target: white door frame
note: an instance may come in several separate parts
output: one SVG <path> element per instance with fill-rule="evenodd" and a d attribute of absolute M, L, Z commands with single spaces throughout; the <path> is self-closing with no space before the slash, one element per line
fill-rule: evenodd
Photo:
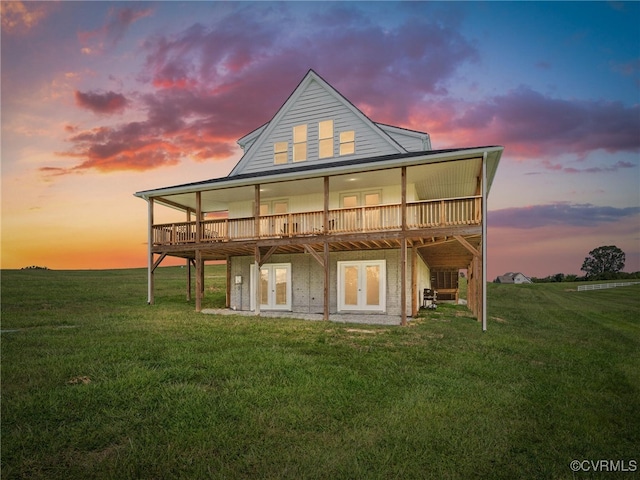
<path fill-rule="evenodd" d="M 337 261 L 337 289 L 338 311 L 367 311 L 386 312 L 386 260 L 365 260 L 363 261 Z M 345 293 L 344 289 L 345 283 L 344 272 L 345 274 L 345 267 L 355 266 L 358 267 L 358 298 L 357 305 L 345 305 Z M 366 269 L 367 266 L 375 266 L 379 267 L 379 305 L 366 305 L 366 294 L 367 290 Z"/>
<path fill-rule="evenodd" d="M 272 310 L 291 311 L 292 305 L 291 263 L 273 263 L 271 264 L 265 264 L 260 268 L 269 270 L 268 286 L 269 290 L 268 295 L 268 304 L 260 304 L 260 310 Z M 286 305 L 276 305 L 275 300 L 275 270 L 286 268 Z M 255 312 L 256 286 L 256 280 L 260 276 L 256 274 L 257 268 L 256 263 L 252 263 L 250 271 L 250 310 Z"/>

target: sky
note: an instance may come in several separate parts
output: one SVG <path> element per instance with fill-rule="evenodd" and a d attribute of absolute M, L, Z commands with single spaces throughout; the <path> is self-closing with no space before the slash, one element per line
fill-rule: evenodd
<path fill-rule="evenodd" d="M 640 2 L 169 2 L 2 2 L 1 59 L 2 269 L 37 265 L 57 269 L 96 269 L 146 266 L 147 206 L 133 192 L 226 176 L 242 155 L 235 141 L 271 119 L 309 69 L 313 69 L 374 121 L 429 132 L 434 149 L 495 145 L 505 148 L 488 202 L 488 279 L 512 270 L 540 278 L 557 273 L 578 274 L 588 252 L 601 245 L 616 245 L 626 253 L 625 271 L 640 271 Z M 172 213 L 156 212 L 156 222 Z"/>

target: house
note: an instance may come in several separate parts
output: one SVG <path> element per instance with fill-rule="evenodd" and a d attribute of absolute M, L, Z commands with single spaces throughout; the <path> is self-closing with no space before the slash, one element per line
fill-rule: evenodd
<path fill-rule="evenodd" d="M 479 320 L 485 319 L 486 200 L 504 147 L 498 146 L 432 150 L 429 134 L 373 122 L 314 71 L 310 70 L 271 120 L 238 140 L 245 153 L 227 177 L 139 192 L 134 195 L 148 202 L 148 302 L 154 302 L 154 270 L 167 256 L 185 258 L 188 272 L 193 264 L 196 270 L 195 310 L 202 310 L 204 262 L 224 259 L 227 266 L 227 308 L 255 311 L 277 310 L 298 313 L 322 313 L 325 319 L 341 312 L 398 315 L 404 325 L 408 316 L 416 315 L 422 301 L 422 290 L 431 287 L 431 278 L 436 272 L 469 269 L 469 307 Z M 154 223 L 154 210 L 162 206 L 182 212 L 175 223 Z"/>
<path fill-rule="evenodd" d="M 519 272 L 508 272 L 501 276 L 498 276 L 495 283 L 510 284 L 514 284 L 533 283 L 530 278 Z"/>

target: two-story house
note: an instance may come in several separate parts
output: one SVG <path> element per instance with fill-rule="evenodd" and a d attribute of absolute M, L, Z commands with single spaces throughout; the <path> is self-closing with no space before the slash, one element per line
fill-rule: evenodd
<path fill-rule="evenodd" d="M 311 69 L 268 123 L 259 127 L 237 141 L 245 153 L 227 177 L 139 192 L 134 195 L 148 201 L 148 240 L 149 304 L 154 302 L 154 270 L 166 256 L 181 257 L 196 268 L 196 310 L 202 310 L 204 262 L 223 259 L 227 266 L 227 308 L 255 311 L 276 310 L 298 313 L 323 313 L 325 320 L 335 313 L 376 313 L 400 316 L 402 325 L 422 305 L 422 294 L 437 273 L 468 269 L 469 287 L 468 306 L 480 321 L 485 319 L 486 199 L 503 150 L 501 145 L 432 151 L 429 134 L 373 122 Z M 184 221 L 160 224 L 154 223 L 154 209 L 160 206 L 180 210 Z"/>

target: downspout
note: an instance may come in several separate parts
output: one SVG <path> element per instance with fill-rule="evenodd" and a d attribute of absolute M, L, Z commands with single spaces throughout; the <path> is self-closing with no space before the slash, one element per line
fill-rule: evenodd
<path fill-rule="evenodd" d="M 487 248 L 487 177 L 486 167 L 487 159 L 487 154 L 486 150 L 483 154 L 482 167 L 482 273 L 481 277 L 482 285 L 482 330 L 484 333 L 487 329 Z"/>

